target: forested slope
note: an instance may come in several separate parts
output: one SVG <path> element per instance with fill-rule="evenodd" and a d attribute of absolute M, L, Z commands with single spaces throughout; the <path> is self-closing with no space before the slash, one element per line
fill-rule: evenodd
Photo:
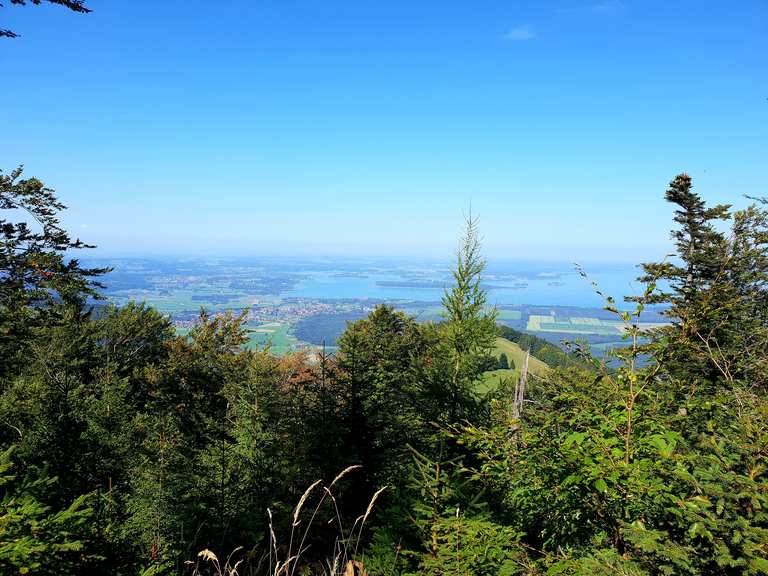
<path fill-rule="evenodd" d="M 502 341 L 481 283 L 484 268 L 476 221 L 470 219 L 455 262 L 453 287 L 444 296 L 445 322 L 423 324 L 385 305 L 346 327 L 334 357 L 272 356 L 264 350 L 247 350 L 244 316 L 203 314 L 187 336 L 177 336 L 168 318 L 140 302 L 91 314 L 103 270 L 84 268 L 69 256 L 88 246 L 71 238 L 58 222 L 62 206 L 51 189 L 17 170 L 0 178 L 0 574 L 235 574 L 224 565 L 229 554 L 238 574 L 502 575 L 575 574 L 766 574 L 768 568 L 768 222 L 764 201 L 740 210 L 705 204 L 686 175 L 676 177 L 665 194 L 674 209 L 675 259 L 644 265 L 646 292 L 625 313 L 608 297 L 605 307 L 625 323 L 630 346 L 618 352 L 610 370 L 502 328 Z M 531 350 L 531 377 L 485 394 L 477 387 L 502 350 L 517 368 L 524 350 Z M 664 303 L 672 324 L 647 335 L 637 323 L 648 303 Z"/>

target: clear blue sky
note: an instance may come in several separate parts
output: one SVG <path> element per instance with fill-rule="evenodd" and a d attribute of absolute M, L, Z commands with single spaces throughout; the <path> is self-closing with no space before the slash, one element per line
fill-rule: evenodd
<path fill-rule="evenodd" d="M 671 211 L 661 198 L 667 183 L 679 171 L 691 172 L 699 191 L 711 201 L 744 203 L 741 194 L 768 195 L 768 1 L 557 0 L 553 1 L 306 1 L 90 0 L 94 13 L 82 16 L 54 6 L 0 7 L 0 26 L 21 34 L 16 40 L 0 39 L 0 166 L 6 171 L 19 164 L 54 187 L 70 208 L 65 222 L 85 239 L 100 245 L 99 253 L 195 253 L 234 254 L 339 252 L 442 255 L 453 250 L 469 202 L 479 215 L 488 255 L 520 258 L 633 260 L 661 255 L 666 250 Z"/>

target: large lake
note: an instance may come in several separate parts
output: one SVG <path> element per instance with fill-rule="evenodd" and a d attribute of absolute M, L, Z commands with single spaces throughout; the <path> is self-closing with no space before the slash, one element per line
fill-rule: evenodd
<path fill-rule="evenodd" d="M 607 266 L 585 267 L 590 279 L 586 280 L 572 268 L 563 265 L 556 268 L 543 271 L 521 269 L 515 272 L 493 273 L 492 266 L 485 284 L 488 289 L 490 303 L 500 305 L 518 304 L 599 307 L 605 303 L 595 292 L 589 281 L 595 281 L 603 292 L 621 302 L 624 296 L 641 292 L 643 288 L 636 280 L 638 269 L 633 266 Z M 443 293 L 443 287 L 450 282 L 447 273 L 433 270 L 403 274 L 369 271 L 356 276 L 342 271 L 314 270 L 303 271 L 306 277 L 292 289 L 281 293 L 281 297 L 297 297 L 335 299 L 340 298 L 439 301 Z"/>

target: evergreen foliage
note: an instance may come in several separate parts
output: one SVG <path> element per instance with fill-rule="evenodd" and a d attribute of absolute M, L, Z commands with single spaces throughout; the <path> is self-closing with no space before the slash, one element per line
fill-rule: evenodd
<path fill-rule="evenodd" d="M 0 218 L 1 247 L 0 254 L 0 332 L 4 353 L 0 360 L 0 375 L 7 374 L 22 363 L 29 354 L 27 347 L 39 329 L 57 324 L 81 321 L 88 314 L 87 299 L 97 297 L 100 286 L 95 279 L 108 269 L 83 268 L 76 259 L 65 260 L 64 252 L 92 247 L 77 239 L 73 240 L 59 225 L 57 213 L 66 207 L 58 201 L 53 191 L 36 178 L 23 179 L 21 167 L 8 174 L 0 173 L 0 211 L 17 217 L 16 221 Z"/>
<path fill-rule="evenodd" d="M 445 320 L 441 325 L 441 335 L 450 363 L 450 393 L 449 420 L 454 422 L 466 415 L 466 407 L 471 404 L 472 386 L 485 369 L 486 361 L 494 347 L 496 332 L 495 320 L 497 314 L 495 309 L 489 309 L 487 305 L 487 295 L 480 283 L 486 264 L 481 252 L 481 244 L 477 218 L 470 215 L 466 221 L 464 235 L 457 253 L 455 266 L 452 272 L 454 282 L 451 288 L 446 290 L 442 300 Z"/>
<path fill-rule="evenodd" d="M 579 358 L 525 334 L 496 327 L 480 283 L 483 266 L 476 220 L 470 218 L 454 272 L 454 286 L 445 293 L 445 322 L 422 324 L 386 305 L 346 327 L 337 355 L 294 354 L 279 359 L 265 350 L 246 350 L 245 314 L 202 314 L 188 336 L 177 336 L 168 318 L 142 303 L 91 309 L 102 270 L 83 268 L 65 252 L 87 246 L 61 230 L 56 215 L 63 207 L 48 188 L 16 171 L 0 180 L 0 209 L 9 217 L 25 209 L 28 220 L 2 220 L 0 378 L 0 566 L 2 573 L 143 575 L 225 573 L 252 574 L 467 574 L 691 574 L 755 575 L 768 573 L 768 403 L 766 387 L 768 352 L 768 215 L 762 202 L 734 212 L 725 206 L 707 207 L 684 174 L 673 180 L 666 198 L 676 206 L 674 237 L 678 251 L 670 261 L 644 265 L 646 289 L 628 313 L 606 297 L 606 308 L 624 323 L 627 342 L 609 366 L 583 352 Z M 498 332 L 551 364 L 544 374 L 527 374 L 483 398 L 474 389 L 484 369 L 512 366 L 491 355 Z M 665 305 L 671 325 L 643 333 L 640 321 L 648 304 Z"/>
<path fill-rule="evenodd" d="M 85 4 L 84 0 L 10 0 L 10 3 L 14 5 L 25 5 L 28 3 L 35 5 L 39 5 L 44 1 L 51 4 L 59 5 L 79 13 L 87 13 L 92 11 Z M 0 28 L 0 37 L 16 38 L 19 35 L 10 30 Z M 0 7 L 4 7 L 1 3 Z"/>
<path fill-rule="evenodd" d="M 350 324 L 339 342 L 338 365 L 347 399 L 347 444 L 356 458 L 355 462 L 363 465 L 363 476 L 370 479 L 370 487 L 396 482 L 401 468 L 399 463 L 408 456 L 407 445 L 420 443 L 429 415 L 424 387 L 428 342 L 415 320 L 387 306 L 379 306 L 365 319 Z"/>
<path fill-rule="evenodd" d="M 40 474 L 36 476 L 29 471 L 22 476 L 13 460 L 14 447 L 11 447 L 0 453 L 0 569 L 3 573 L 46 574 L 74 573 L 85 568 L 90 563 L 97 560 L 88 546 L 91 533 L 89 524 L 94 513 L 88 504 L 92 498 L 88 495 L 78 497 L 65 508 L 55 512 L 41 500 L 55 491 L 57 480 Z"/>
<path fill-rule="evenodd" d="M 748 381 L 755 386 L 765 387 L 768 374 L 765 351 L 768 346 L 768 325 L 766 321 L 768 269 L 768 217 L 764 208 L 757 204 L 731 214 L 728 206 L 719 205 L 709 208 L 693 190 L 691 178 L 684 173 L 672 181 L 665 198 L 677 206 L 674 219 L 678 227 L 671 233 L 677 247 L 676 261 L 644 264 L 645 275 L 643 280 L 656 279 L 666 287 L 653 293 L 650 302 L 667 304 L 667 314 L 673 322 L 671 327 L 653 335 L 663 350 L 666 365 L 676 375 L 694 385 L 712 386 L 722 378 L 729 382 Z M 724 219 L 730 222 L 730 234 L 719 230 L 716 224 Z"/>

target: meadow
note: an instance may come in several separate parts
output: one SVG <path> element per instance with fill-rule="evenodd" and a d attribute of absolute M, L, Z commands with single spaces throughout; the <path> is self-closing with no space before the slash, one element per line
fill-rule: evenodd
<path fill-rule="evenodd" d="M 495 342 L 493 355 L 497 360 L 502 353 L 506 354 L 510 364 L 515 368 L 493 370 L 485 372 L 475 386 L 475 391 L 482 394 L 494 391 L 505 381 L 512 382 L 519 378 L 525 361 L 526 353 L 519 345 L 499 336 Z M 529 359 L 528 369 L 530 374 L 543 377 L 549 369 L 545 363 L 531 355 Z"/>
<path fill-rule="evenodd" d="M 301 347 L 299 341 L 291 332 L 291 327 L 289 324 L 269 323 L 271 324 L 253 325 L 248 325 L 248 347 L 253 348 L 264 349 L 268 347 L 269 351 L 274 355 L 281 356 L 294 351 Z"/>

